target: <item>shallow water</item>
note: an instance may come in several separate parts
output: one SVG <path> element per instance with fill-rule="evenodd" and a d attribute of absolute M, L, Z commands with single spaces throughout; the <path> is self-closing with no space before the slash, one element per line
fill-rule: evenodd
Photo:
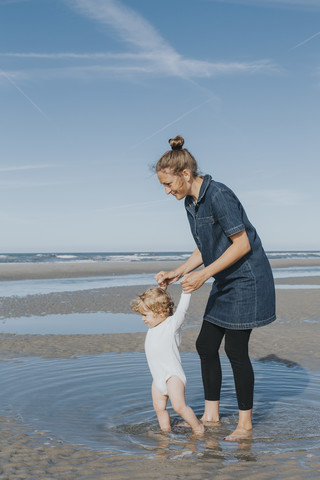
<path fill-rule="evenodd" d="M 110 276 L 49 279 L 44 279 L 0 281 L 0 297 L 17 296 L 21 297 L 28 295 L 45 294 L 57 292 L 64 292 L 95 289 L 100 288 L 118 287 L 140 285 L 155 285 L 154 274 L 135 274 L 133 275 L 122 275 Z M 309 277 L 320 276 L 320 266 L 310 266 L 308 267 L 273 268 L 274 278 Z M 287 284 L 279 287 L 289 289 L 296 288 L 306 288 L 305 286 L 298 286 Z M 307 285 L 308 288 L 319 288 L 319 285 Z M 213 281 L 209 278 L 208 283 Z M 278 284 L 275 288 L 279 288 Z"/>
<path fill-rule="evenodd" d="M 51 334 L 58 335 L 81 334 L 103 334 L 124 333 L 147 332 L 147 327 L 142 321 L 140 315 L 134 314 L 129 314 L 105 312 L 97 312 L 93 313 L 52 314 L 43 316 L 34 316 L 11 318 L 0 321 L 0 333 L 7 333 L 23 335 L 26 334 Z"/>
<path fill-rule="evenodd" d="M 256 380 L 254 421 L 254 436 L 252 441 L 245 441 L 235 444 L 220 440 L 235 428 L 237 410 L 231 369 L 225 357 L 221 356 L 224 375 L 221 404 L 222 422 L 221 427 L 208 429 L 203 438 L 195 440 L 188 429 L 177 426 L 178 417 L 171 411 L 174 427 L 170 435 L 159 434 L 158 424 L 152 406 L 150 390 L 151 379 L 143 353 L 131 353 L 115 354 L 111 353 L 94 356 L 81 356 L 75 359 L 20 358 L 1 362 L 0 379 L 2 388 L 0 394 L 0 415 L 13 417 L 36 430 L 47 431 L 46 435 L 60 441 L 83 445 L 94 450 L 119 451 L 127 455 L 140 454 L 153 455 L 161 453 L 171 458 L 213 456 L 227 462 L 231 461 L 240 453 L 248 461 L 255 461 L 260 455 L 284 453 L 305 452 L 309 455 L 315 455 L 320 446 L 320 435 L 319 431 L 320 411 L 319 395 L 320 377 L 319 372 L 310 372 L 298 365 L 271 356 L 262 361 L 253 361 Z M 182 358 L 188 380 L 186 393 L 187 401 L 199 417 L 203 411 L 203 398 L 199 362 L 197 354 L 183 353 Z"/>

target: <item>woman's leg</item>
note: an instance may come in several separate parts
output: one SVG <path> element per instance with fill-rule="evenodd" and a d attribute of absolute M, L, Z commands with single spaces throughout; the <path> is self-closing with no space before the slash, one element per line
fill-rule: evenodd
<path fill-rule="evenodd" d="M 254 374 L 251 362 L 249 357 L 248 346 L 251 330 L 232 330 L 226 329 L 225 338 L 225 350 L 231 364 L 233 372 L 238 403 L 239 411 L 239 419 L 237 429 L 225 439 L 227 440 L 236 440 L 240 438 L 248 438 L 252 432 L 252 419 L 251 421 L 253 403 L 254 381 Z"/>
<path fill-rule="evenodd" d="M 153 381 L 152 386 L 152 392 L 153 406 L 156 413 L 161 430 L 165 432 L 171 432 L 170 418 L 168 412 L 166 408 L 168 396 L 162 394 L 157 388 Z"/>
<path fill-rule="evenodd" d="M 167 388 L 172 407 L 191 427 L 196 434 L 202 434 L 204 430 L 202 423 L 198 420 L 192 409 L 186 404 L 185 399 L 185 386 L 181 379 L 177 376 L 173 376 L 168 379 L 167 384 Z"/>
<path fill-rule="evenodd" d="M 219 353 L 219 348 L 224 335 L 225 329 L 204 320 L 203 324 L 196 343 L 196 347 L 201 360 L 202 377 L 205 396 L 205 409 L 201 421 L 205 423 L 208 422 L 219 422 L 219 406 L 222 377 L 221 367 Z"/>

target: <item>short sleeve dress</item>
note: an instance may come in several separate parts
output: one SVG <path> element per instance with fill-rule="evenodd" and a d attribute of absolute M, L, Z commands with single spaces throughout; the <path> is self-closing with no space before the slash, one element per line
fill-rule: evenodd
<path fill-rule="evenodd" d="M 210 175 L 205 175 L 196 204 L 191 196 L 185 197 L 185 206 L 192 234 L 202 256 L 204 266 L 208 266 L 222 255 L 232 243 L 229 237 L 246 229 L 251 248 L 250 252 L 243 257 L 233 265 L 214 276 L 214 280 L 204 315 L 205 320 L 228 329 L 250 329 L 268 324 L 276 319 L 275 308 L 275 294 L 274 281 L 270 264 L 262 246 L 261 241 L 254 227 L 249 220 L 241 203 L 232 190 L 223 184 L 214 181 Z"/>

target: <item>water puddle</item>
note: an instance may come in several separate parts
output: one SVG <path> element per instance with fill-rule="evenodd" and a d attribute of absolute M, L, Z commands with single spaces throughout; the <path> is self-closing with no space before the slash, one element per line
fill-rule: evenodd
<path fill-rule="evenodd" d="M 188 429 L 177 426 L 178 417 L 170 410 L 174 425 L 172 434 L 160 435 L 158 425 L 152 406 L 150 389 L 151 381 L 144 353 L 109 354 L 92 356 L 82 356 L 76 359 L 21 358 L 2 362 L 0 373 L 0 415 L 13 417 L 37 431 L 45 431 L 47 436 L 65 442 L 83 445 L 94 450 L 123 452 L 128 455 L 143 453 L 150 455 L 161 452 L 172 458 L 211 456 L 232 462 L 236 451 L 249 461 L 255 461 L 258 455 L 299 452 L 305 451 L 310 455 L 320 447 L 320 435 L 319 431 L 320 415 L 319 395 L 320 377 L 319 372 L 310 372 L 298 365 L 273 357 L 253 362 L 256 380 L 254 420 L 254 436 L 252 440 L 234 444 L 220 440 L 235 428 L 237 410 L 232 373 L 226 357 L 221 355 L 224 379 L 221 402 L 222 423 L 220 427 L 208 429 L 201 439 L 194 440 Z M 182 359 L 188 380 L 186 391 L 187 401 L 199 417 L 203 410 L 203 395 L 198 355 L 190 353 L 182 353 Z"/>
<path fill-rule="evenodd" d="M 136 274 L 134 275 L 123 275 L 91 277 L 58 278 L 46 279 L 18 280 L 0 281 L 0 297 L 16 296 L 21 297 L 28 295 L 47 294 L 61 292 L 68 292 L 104 288 L 140 285 L 150 285 L 155 284 L 154 274 Z"/>
<path fill-rule="evenodd" d="M 54 334 L 58 335 L 81 334 L 103 334 L 124 333 L 147 332 L 147 327 L 142 321 L 140 316 L 136 314 L 130 314 L 103 312 L 97 312 L 95 313 L 82 313 L 60 314 L 54 314 L 42 316 L 30 316 L 26 317 L 10 318 L 0 321 L 0 333 L 7 333 L 23 335 L 26 334 Z"/>

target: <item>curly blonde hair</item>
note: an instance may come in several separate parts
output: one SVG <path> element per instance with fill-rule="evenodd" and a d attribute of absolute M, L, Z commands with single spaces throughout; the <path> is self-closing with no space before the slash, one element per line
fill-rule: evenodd
<path fill-rule="evenodd" d="M 155 288 L 150 288 L 140 295 L 139 294 L 138 298 L 131 303 L 131 307 L 133 311 L 140 314 L 144 307 L 151 311 L 155 314 L 161 314 L 166 317 L 173 315 L 174 303 L 170 295 L 164 290 L 158 287 L 153 287 Z"/>

